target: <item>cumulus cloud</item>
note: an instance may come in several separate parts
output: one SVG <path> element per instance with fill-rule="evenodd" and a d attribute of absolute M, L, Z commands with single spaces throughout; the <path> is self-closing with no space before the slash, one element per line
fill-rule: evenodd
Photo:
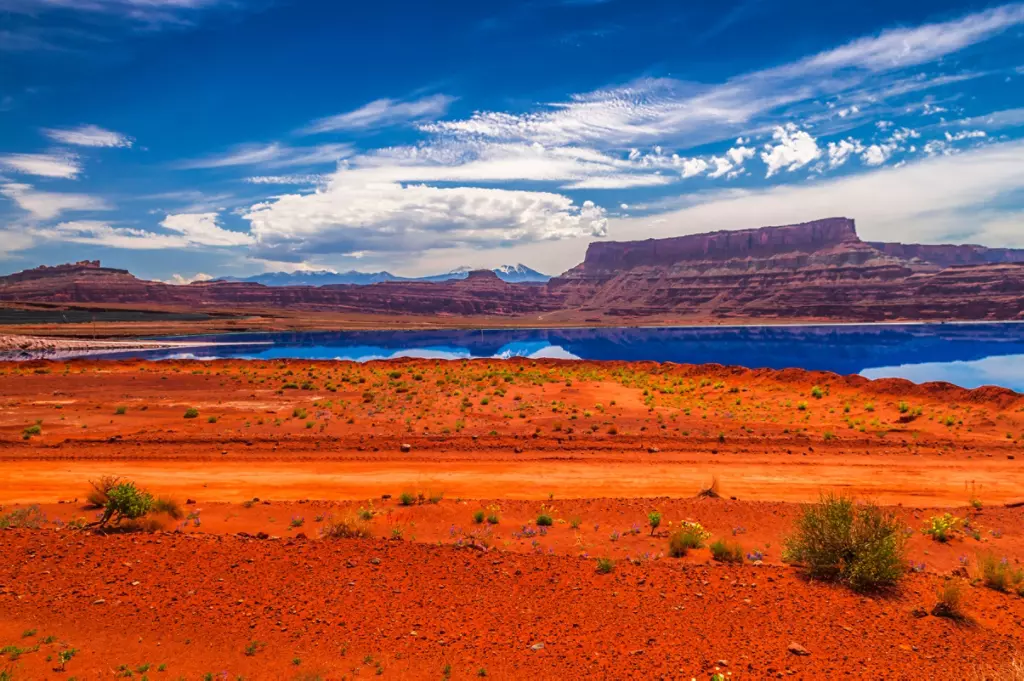
<path fill-rule="evenodd" d="M 279 260 L 301 260 L 311 254 L 333 253 L 346 254 L 363 251 L 380 253 L 413 252 L 439 248 L 468 248 L 497 247 L 527 242 L 553 240 L 582 236 L 598 237 L 606 235 L 605 210 L 588 201 L 577 207 L 568 197 L 553 193 L 470 187 L 441 188 L 418 184 L 351 182 L 341 170 L 327 187 L 306 195 L 286 195 L 254 206 L 244 217 L 250 221 L 258 257 Z"/>
<path fill-rule="evenodd" d="M 828 158 L 828 164 L 830 168 L 836 168 L 845 164 L 852 155 L 860 153 L 864 151 L 863 145 L 860 141 L 853 138 L 849 138 L 834 142 L 829 142 L 827 146 Z"/>
<path fill-rule="evenodd" d="M 312 134 L 343 130 L 364 130 L 438 119 L 445 114 L 448 108 L 455 98 L 444 94 L 437 94 L 414 100 L 400 101 L 386 98 L 376 100 L 352 111 L 316 120 L 299 132 L 306 134 Z"/>
<path fill-rule="evenodd" d="M 185 285 L 197 282 L 211 281 L 214 277 L 208 274 L 199 272 L 191 276 L 184 276 L 174 272 L 169 280 L 165 280 L 165 283 L 177 285 Z"/>
<path fill-rule="evenodd" d="M 953 142 L 968 139 L 973 139 L 984 138 L 987 136 L 986 132 L 979 130 L 965 130 L 952 134 L 946 131 L 945 135 L 946 141 Z"/>
<path fill-rule="evenodd" d="M 51 178 L 74 179 L 81 173 L 81 167 L 76 157 L 71 155 L 47 154 L 29 154 L 14 154 L 0 155 L 0 166 L 14 172 Z"/>
<path fill-rule="evenodd" d="M 63 129 L 44 129 L 43 132 L 54 141 L 65 144 L 90 147 L 131 147 L 134 142 L 131 138 L 120 133 L 104 129 L 94 125 L 82 125 L 75 128 Z"/>
<path fill-rule="evenodd" d="M 782 170 L 793 171 L 803 167 L 816 160 L 823 154 L 818 146 L 815 138 L 805 131 L 801 130 L 794 124 L 789 123 L 784 126 L 777 126 L 773 132 L 773 138 L 778 144 L 765 144 L 761 157 L 767 168 L 766 177 L 770 177 Z"/>
<path fill-rule="evenodd" d="M 0 186 L 0 194 L 8 198 L 33 217 L 42 220 L 52 219 L 64 212 L 75 211 L 108 210 L 112 208 L 102 199 L 85 194 L 75 193 L 62 193 L 39 191 L 30 185 L 18 183 L 8 183 Z"/>
<path fill-rule="evenodd" d="M 685 179 L 697 176 L 705 172 L 709 166 L 708 162 L 700 158 L 687 158 L 682 163 L 682 177 Z"/>
<path fill-rule="evenodd" d="M 182 162 L 177 167 L 184 169 L 196 169 L 219 168 L 239 166 L 256 166 L 268 168 L 277 168 L 333 164 L 353 154 L 353 148 L 348 144 L 329 144 L 306 147 L 294 147 L 275 142 L 267 145 L 251 144 L 240 145 L 227 152 Z"/>

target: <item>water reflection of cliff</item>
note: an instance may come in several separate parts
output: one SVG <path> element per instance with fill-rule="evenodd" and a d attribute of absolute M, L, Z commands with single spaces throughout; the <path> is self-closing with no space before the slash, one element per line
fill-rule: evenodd
<path fill-rule="evenodd" d="M 243 356 L 333 358 L 339 356 L 358 359 L 393 356 L 397 353 L 444 357 L 534 356 L 550 347 L 574 357 L 602 360 L 650 360 L 686 363 L 715 363 L 774 368 L 798 367 L 856 374 L 870 367 L 939 362 L 971 361 L 989 357 L 1024 353 L 1024 325 L 1012 324 L 945 325 L 694 328 L 664 329 L 645 328 L 517 330 L 374 331 L 258 334 L 199 337 L 203 340 L 230 341 L 273 340 L 273 348 L 254 356 L 251 347 L 197 349 L 195 356 Z"/>

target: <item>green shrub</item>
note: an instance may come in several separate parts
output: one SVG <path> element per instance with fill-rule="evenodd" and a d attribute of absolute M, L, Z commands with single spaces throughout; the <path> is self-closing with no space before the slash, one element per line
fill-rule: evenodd
<path fill-rule="evenodd" d="M 857 505 L 852 498 L 832 494 L 822 495 L 819 503 L 805 506 L 797 522 L 795 533 L 785 541 L 784 559 L 802 564 L 811 577 L 843 581 L 856 590 L 868 590 L 893 585 L 902 577 L 905 570 L 905 539 L 900 525 L 894 516 L 871 504 Z"/>
<path fill-rule="evenodd" d="M 553 526 L 553 520 L 551 516 L 544 513 L 537 516 L 536 523 L 539 526 Z"/>
<path fill-rule="evenodd" d="M 614 561 L 610 558 L 602 557 L 596 559 L 596 569 L 598 573 L 603 574 L 611 573 L 614 569 Z"/>
<path fill-rule="evenodd" d="M 492 513 L 487 516 L 487 520 L 488 524 L 495 525 L 499 524 L 500 520 L 499 516 L 496 513 Z"/>
<path fill-rule="evenodd" d="M 191 407 L 186 410 L 184 417 L 186 419 L 193 419 L 199 417 L 199 409 Z"/>
<path fill-rule="evenodd" d="M 824 396 L 824 392 L 821 387 L 817 386 L 813 386 L 811 390 L 811 395 L 816 399 L 822 399 Z"/>
<path fill-rule="evenodd" d="M 737 544 L 732 544 L 722 539 L 718 539 L 709 546 L 713 559 L 720 562 L 733 563 L 742 563 L 744 559 L 743 549 Z"/>
<path fill-rule="evenodd" d="M 662 518 L 662 514 L 657 511 L 651 511 L 648 515 L 648 523 L 651 529 L 651 535 L 652 537 L 656 529 L 660 526 Z"/>
<path fill-rule="evenodd" d="M 115 415 L 123 415 L 127 412 L 127 407 L 125 406 L 118 406 L 115 410 Z"/>
<path fill-rule="evenodd" d="M 90 481 L 91 489 L 87 492 L 86 496 L 88 507 L 96 509 L 105 507 L 107 503 L 109 491 L 114 487 L 123 481 L 119 476 L 105 475 L 96 480 Z"/>
<path fill-rule="evenodd" d="M 988 588 L 1003 592 L 1010 592 L 1017 589 L 1019 585 L 1024 585 L 1024 570 L 1013 569 L 1006 558 L 997 559 L 994 553 L 988 552 L 977 556 L 978 571 L 982 581 Z"/>
<path fill-rule="evenodd" d="M 399 501 L 400 505 L 405 506 L 410 506 L 414 504 L 416 500 L 416 496 L 414 493 L 406 491 L 401 493 L 399 497 Z"/>
<path fill-rule="evenodd" d="M 33 436 L 40 435 L 42 431 L 41 425 L 37 423 L 27 427 L 23 429 L 23 439 L 29 439 Z"/>
<path fill-rule="evenodd" d="M 99 523 L 102 526 L 111 522 L 117 524 L 124 520 L 135 520 L 144 516 L 152 510 L 153 504 L 153 498 L 149 493 L 139 489 L 131 482 L 121 482 L 109 490 L 107 503 Z"/>
<path fill-rule="evenodd" d="M 941 515 L 931 517 L 928 522 L 922 530 L 923 533 L 929 535 L 936 541 L 944 543 L 950 540 L 961 526 L 963 521 L 959 518 L 947 512 Z"/>
<path fill-rule="evenodd" d="M 482 510 L 476 510 L 473 515 L 473 519 L 474 523 L 478 524 L 482 524 L 485 519 L 485 512 Z"/>
<path fill-rule="evenodd" d="M 32 505 L 25 508 L 16 509 L 4 515 L 0 516 L 0 529 L 14 528 L 33 529 L 39 529 L 46 521 L 45 517 L 38 505 Z"/>
<path fill-rule="evenodd" d="M 670 534 L 669 543 L 669 555 L 673 557 L 681 557 L 686 555 L 689 550 L 702 548 L 707 538 L 711 535 L 698 523 L 683 521 L 678 529 Z"/>

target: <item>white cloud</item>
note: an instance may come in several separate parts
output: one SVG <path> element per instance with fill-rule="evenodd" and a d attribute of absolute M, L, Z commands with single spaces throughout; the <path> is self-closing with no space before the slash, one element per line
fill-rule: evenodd
<path fill-rule="evenodd" d="M 760 157 L 767 167 L 766 177 L 770 177 L 783 169 L 791 172 L 803 167 L 816 160 L 823 154 L 818 146 L 815 138 L 792 123 L 776 127 L 773 132 L 773 139 L 777 141 L 777 145 L 766 144 Z"/>
<path fill-rule="evenodd" d="M 828 164 L 830 168 L 836 168 L 844 165 L 851 155 L 863 152 L 864 148 L 860 141 L 853 138 L 848 138 L 835 142 L 829 142 L 827 146 L 829 162 Z"/>
<path fill-rule="evenodd" d="M 941 106 L 931 104 L 930 102 L 924 102 L 922 106 L 922 115 L 935 115 L 946 112 L 949 110 Z"/>
<path fill-rule="evenodd" d="M 946 141 L 953 142 L 968 139 L 973 139 L 984 138 L 988 135 L 984 131 L 978 130 L 965 130 L 952 134 L 946 131 L 945 135 Z"/>
<path fill-rule="evenodd" d="M 69 155 L 47 154 L 9 154 L 0 156 L 0 166 L 16 172 L 51 178 L 74 179 L 81 173 L 81 167 L 76 157 Z"/>
<path fill-rule="evenodd" d="M 249 234 L 223 229 L 218 224 L 218 215 L 214 213 L 170 214 L 159 224 L 166 229 L 182 234 L 190 244 L 209 246 L 238 246 L 250 244 L 254 241 Z"/>
<path fill-rule="evenodd" d="M 872 144 L 865 149 L 861 157 L 865 164 L 869 166 L 878 166 L 883 164 L 889 159 L 896 148 L 893 144 Z"/>
<path fill-rule="evenodd" d="M 31 185 L 16 183 L 9 183 L 0 186 L 0 194 L 15 202 L 19 207 L 31 214 L 34 218 L 45 220 L 54 218 L 64 212 L 73 211 L 108 210 L 111 208 L 106 202 L 99 198 L 84 194 L 47 192 L 35 190 Z"/>
<path fill-rule="evenodd" d="M 177 273 L 173 273 L 170 279 L 164 281 L 165 283 L 177 285 L 185 285 L 197 282 L 211 281 L 214 277 L 208 274 L 199 272 L 191 276 L 183 276 Z"/>
<path fill-rule="evenodd" d="M 569 101 L 552 103 L 536 113 L 479 112 L 467 119 L 433 123 L 422 126 L 428 132 L 505 141 L 539 142 L 546 145 L 593 144 L 614 148 L 647 143 L 694 145 L 748 134 L 752 123 L 765 114 L 795 104 L 870 87 L 875 98 L 945 84 L 944 78 L 922 78 L 910 73 L 907 84 L 885 75 L 917 67 L 988 39 L 1009 28 L 1024 23 L 1024 4 L 1010 4 L 945 22 L 891 30 L 770 69 L 743 74 L 716 85 L 686 83 L 670 79 L 647 79 L 571 97 Z M 847 116 L 857 115 L 861 109 L 846 108 Z"/>
<path fill-rule="evenodd" d="M 189 169 L 218 168 L 240 166 L 257 166 L 269 168 L 277 168 L 332 164 L 352 155 L 353 150 L 350 144 L 329 144 L 307 147 L 293 147 L 276 142 L 265 145 L 251 144 L 240 145 L 225 153 L 178 163 L 178 168 Z"/>
<path fill-rule="evenodd" d="M 1024 234 L 1019 227 L 1020 210 L 999 209 L 1001 199 L 1024 190 L 1024 140 L 986 146 L 953 156 L 938 156 L 876 171 L 797 185 L 776 186 L 759 190 L 729 190 L 693 197 L 693 204 L 680 210 L 642 218 L 612 218 L 608 229 L 638 239 L 725 229 L 736 229 L 775 224 L 788 224 L 837 215 L 856 218 L 859 232 L 864 240 L 936 243 L 970 242 L 996 246 L 1024 245 Z"/>
<path fill-rule="evenodd" d="M 343 130 L 363 130 L 437 119 L 444 115 L 455 98 L 440 93 L 415 100 L 407 101 L 399 101 L 391 99 L 378 99 L 352 111 L 316 120 L 300 132 L 306 134 L 312 134 Z"/>
<path fill-rule="evenodd" d="M 64 129 L 43 129 L 44 133 L 53 140 L 65 144 L 92 147 L 131 147 L 133 143 L 132 139 L 120 133 L 104 129 L 94 125 L 83 125 L 76 128 Z"/>
<path fill-rule="evenodd" d="M 709 166 L 708 162 L 700 158 L 688 158 L 682 162 L 682 177 L 685 179 L 699 175 L 705 172 Z"/>
<path fill-rule="evenodd" d="M 415 252 L 439 248 L 491 248 L 519 243 L 556 240 L 581 236 L 604 236 L 606 228 L 605 211 L 589 201 L 578 207 L 567 197 L 554 193 L 468 187 L 441 188 L 415 184 L 354 182 L 341 170 L 329 185 L 313 194 L 280 196 L 271 201 L 255 205 L 244 217 L 250 221 L 258 256 L 276 260 L 303 260 L 307 255 L 364 251 L 380 253 Z"/>
<path fill-rule="evenodd" d="M 246 178 L 247 182 L 253 184 L 267 184 L 274 185 L 278 184 L 285 185 L 315 185 L 322 181 L 324 176 L 317 174 L 296 174 L 292 175 L 262 176 L 255 176 Z"/>

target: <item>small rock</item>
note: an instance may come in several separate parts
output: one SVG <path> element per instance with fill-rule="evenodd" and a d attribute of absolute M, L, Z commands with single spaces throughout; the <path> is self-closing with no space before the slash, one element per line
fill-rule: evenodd
<path fill-rule="evenodd" d="M 381 560 L 377 557 L 373 557 L 368 561 L 372 564 L 376 565 L 380 565 L 381 564 Z"/>
<path fill-rule="evenodd" d="M 100 605 L 106 603 L 105 599 L 100 598 L 93 601 L 93 605 Z"/>
<path fill-rule="evenodd" d="M 530 646 L 530 649 L 534 651 L 538 651 L 544 649 L 545 645 L 542 643 L 538 642 Z"/>
<path fill-rule="evenodd" d="M 659 453 L 660 451 L 661 450 L 657 447 L 655 446 L 651 446 L 646 450 L 650 453 Z"/>
<path fill-rule="evenodd" d="M 196 500 L 192 499 L 187 499 L 186 501 L 186 505 L 194 505 L 197 503 Z"/>
<path fill-rule="evenodd" d="M 791 642 L 786 649 L 792 654 L 798 656 L 809 656 L 811 653 L 805 648 L 801 645 L 795 642 Z"/>
<path fill-rule="evenodd" d="M 718 660 L 716 663 L 717 666 L 722 667 L 727 667 L 728 665 L 728 661 L 724 660 Z"/>
<path fill-rule="evenodd" d="M 411 444 L 405 443 L 401 443 L 400 448 L 401 452 L 406 453 L 410 453 L 412 448 Z"/>
<path fill-rule="evenodd" d="M 918 607 L 911 611 L 912 616 L 916 618 L 923 618 L 928 616 L 928 612 L 924 608 Z"/>

